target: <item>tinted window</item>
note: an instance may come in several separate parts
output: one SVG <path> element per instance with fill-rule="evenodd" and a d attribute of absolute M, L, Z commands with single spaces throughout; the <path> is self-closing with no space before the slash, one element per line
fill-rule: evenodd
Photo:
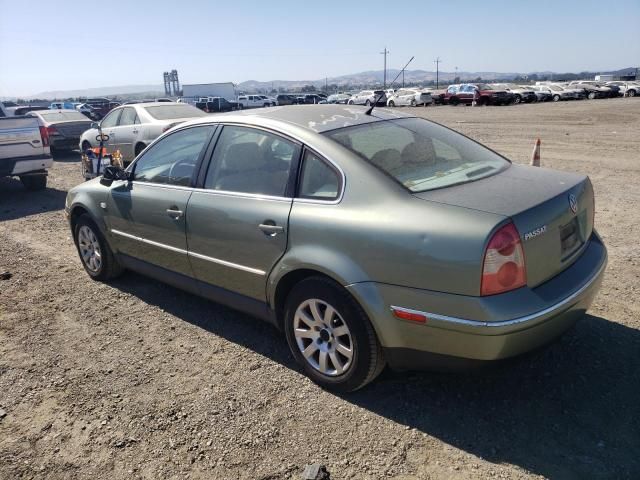
<path fill-rule="evenodd" d="M 327 163 L 311 152 L 307 151 L 305 154 L 299 191 L 299 196 L 303 198 L 330 200 L 337 198 L 340 186 L 339 174 L 331 167 Z"/>
<path fill-rule="evenodd" d="M 118 125 L 121 126 L 132 125 L 140 122 L 136 122 L 137 114 L 134 108 L 130 107 L 126 107 L 128 108 L 124 108 L 119 120 Z"/>
<path fill-rule="evenodd" d="M 264 131 L 243 127 L 225 126 L 217 143 L 213 160 L 206 177 L 205 188 L 217 190 L 277 196 L 285 196 L 292 161 L 296 159 L 299 149 L 297 145 L 278 136 Z"/>
<path fill-rule="evenodd" d="M 382 170 L 412 191 L 417 192 L 468 182 L 492 175 L 508 167 L 509 163 L 497 154 L 457 133 L 443 127 L 421 119 L 408 118 L 390 121 L 377 122 L 330 131 L 325 134 Z"/>
<path fill-rule="evenodd" d="M 136 181 L 186 186 L 190 185 L 191 179 L 195 170 L 200 153 L 206 146 L 213 126 L 199 126 L 178 131 L 160 140 L 148 149 L 140 159 L 134 164 L 134 177 Z"/>
<path fill-rule="evenodd" d="M 197 108 L 187 104 L 177 104 L 144 107 L 147 112 L 155 119 L 160 120 L 165 120 L 181 118 L 202 117 L 208 115 Z"/>
<path fill-rule="evenodd" d="M 117 123 L 122 110 L 117 110 L 109 113 L 105 116 L 101 123 L 101 128 L 107 128 L 114 127 Z"/>

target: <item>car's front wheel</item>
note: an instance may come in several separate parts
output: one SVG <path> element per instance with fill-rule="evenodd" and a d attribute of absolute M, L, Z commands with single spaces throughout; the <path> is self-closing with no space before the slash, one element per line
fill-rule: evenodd
<path fill-rule="evenodd" d="M 556 95 L 553 96 L 552 99 L 554 102 L 558 102 L 560 100 L 560 96 L 556 94 Z"/>
<path fill-rule="evenodd" d="M 348 292 L 331 280 L 321 277 L 312 277 L 304 280 L 294 287 L 287 299 L 285 313 L 285 331 L 287 340 L 294 357 L 302 366 L 307 376 L 323 387 L 334 391 L 347 392 L 357 390 L 373 380 L 382 370 L 385 364 L 383 352 L 369 319 L 362 308 Z"/>
<path fill-rule="evenodd" d="M 32 191 L 36 191 L 45 189 L 47 184 L 47 176 L 43 174 L 44 175 L 25 175 L 19 177 L 21 182 L 26 189 Z"/>
<path fill-rule="evenodd" d="M 589 92 L 587 96 L 589 100 L 595 99 L 596 95 L 595 92 Z"/>
<path fill-rule="evenodd" d="M 392 100 L 390 100 L 388 105 L 391 107 L 395 107 L 395 102 Z"/>
<path fill-rule="evenodd" d="M 74 224 L 74 240 L 81 260 L 84 268 L 91 278 L 95 280 L 104 281 L 114 278 L 122 273 L 123 269 L 119 264 L 109 246 L 98 228 L 89 215 L 83 213 Z"/>

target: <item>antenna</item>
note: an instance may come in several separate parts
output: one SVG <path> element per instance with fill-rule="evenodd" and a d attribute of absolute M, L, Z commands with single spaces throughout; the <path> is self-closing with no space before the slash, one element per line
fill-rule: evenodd
<path fill-rule="evenodd" d="M 404 72 L 408 65 L 413 61 L 414 57 L 413 55 L 406 64 L 396 76 L 389 86 L 391 88 L 400 75 Z M 385 94 L 384 89 L 382 94 L 377 96 L 374 100 L 374 102 L 371 106 L 365 113 L 367 115 L 371 115 L 372 112 L 374 108 L 377 104 L 380 98 Z"/>

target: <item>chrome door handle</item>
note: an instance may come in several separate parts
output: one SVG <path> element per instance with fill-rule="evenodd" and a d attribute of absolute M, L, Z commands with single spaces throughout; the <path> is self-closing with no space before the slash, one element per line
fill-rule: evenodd
<path fill-rule="evenodd" d="M 175 220 L 177 220 L 181 218 L 184 212 L 181 210 L 177 209 L 177 207 L 173 207 L 166 210 L 166 211 L 169 216 Z"/>
<path fill-rule="evenodd" d="M 274 236 L 280 233 L 284 232 L 284 227 L 273 224 L 267 224 L 260 224 L 259 227 L 263 232 L 264 233 L 269 236 Z"/>

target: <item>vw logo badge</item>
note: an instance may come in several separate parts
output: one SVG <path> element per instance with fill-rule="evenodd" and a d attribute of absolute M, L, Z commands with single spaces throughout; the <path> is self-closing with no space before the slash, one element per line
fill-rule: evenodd
<path fill-rule="evenodd" d="M 569 194 L 568 198 L 569 204 L 571 210 L 574 214 L 577 212 L 578 208 L 578 202 L 576 196 L 573 194 Z"/>

